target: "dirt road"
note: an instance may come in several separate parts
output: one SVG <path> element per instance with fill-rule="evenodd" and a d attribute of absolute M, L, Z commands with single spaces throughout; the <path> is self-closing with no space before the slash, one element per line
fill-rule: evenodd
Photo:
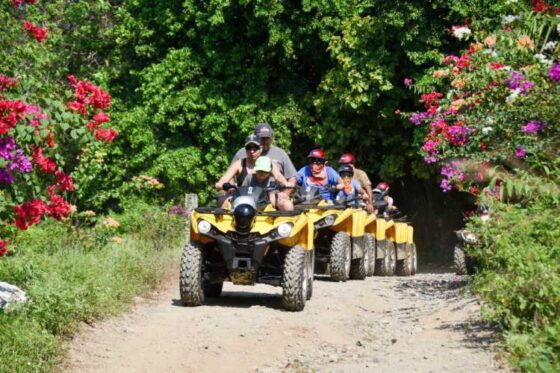
<path fill-rule="evenodd" d="M 295 313 L 282 311 L 280 295 L 281 289 L 268 286 L 242 287 L 226 283 L 223 295 L 205 306 L 192 308 L 180 307 L 178 299 L 178 285 L 173 281 L 151 300 L 139 303 L 131 314 L 104 322 L 90 328 L 72 343 L 67 369 L 71 372 L 296 372 L 318 371 L 323 372 L 509 372 L 495 360 L 493 333 L 479 321 L 479 304 L 473 297 L 463 294 L 464 278 L 449 274 L 419 274 L 413 277 L 376 277 L 344 283 L 316 280 L 313 297 L 303 312 Z"/>

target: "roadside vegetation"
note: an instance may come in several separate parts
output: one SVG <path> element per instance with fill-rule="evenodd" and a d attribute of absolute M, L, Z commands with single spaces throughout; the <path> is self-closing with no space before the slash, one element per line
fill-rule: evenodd
<path fill-rule="evenodd" d="M 0 311 L 0 372 L 26 372 L 49 371 L 63 360 L 65 343 L 79 328 L 82 323 L 92 323 L 97 320 L 123 311 L 129 308 L 134 298 L 154 288 L 172 273 L 176 274 L 180 246 L 184 242 L 186 222 L 183 215 L 170 215 L 166 209 L 153 207 L 144 203 L 137 203 L 127 206 L 127 213 L 96 217 L 88 213 L 77 224 L 50 222 L 32 228 L 20 234 L 14 243 L 15 251 L 0 263 L 0 279 L 18 286 L 25 290 L 30 300 L 29 304 L 11 307 L 5 312 Z"/>
<path fill-rule="evenodd" d="M 478 205 L 489 209 L 490 221 L 483 222 L 474 214 L 469 226 L 481 239 L 481 244 L 470 253 L 478 260 L 479 270 L 472 282 L 473 288 L 484 300 L 487 319 L 498 324 L 502 329 L 512 365 L 523 371 L 538 372 L 558 372 L 560 367 L 560 159 L 558 152 L 560 145 L 559 128 L 560 110 L 560 7 L 541 1 L 533 1 L 530 5 L 522 2 L 505 2 L 502 17 L 475 20 L 470 24 L 458 24 L 451 29 L 455 37 L 465 42 L 467 48 L 460 54 L 449 54 L 443 58 L 443 63 L 433 68 L 415 85 L 425 110 L 412 114 L 409 119 L 417 128 L 421 156 L 427 164 L 438 165 L 441 175 L 440 188 L 446 193 L 456 188 L 477 197 Z"/>

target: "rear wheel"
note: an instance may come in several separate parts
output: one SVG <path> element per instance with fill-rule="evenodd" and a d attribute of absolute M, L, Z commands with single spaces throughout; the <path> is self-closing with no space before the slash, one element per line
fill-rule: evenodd
<path fill-rule="evenodd" d="M 375 261 L 375 275 L 380 276 L 391 276 L 391 255 L 390 255 L 388 242 L 386 240 L 382 240 L 377 242 L 377 249 L 379 252 L 379 254 Z"/>
<path fill-rule="evenodd" d="M 413 259 L 414 261 L 412 250 L 412 245 L 407 244 L 407 247 L 408 255 L 405 259 L 397 260 L 396 265 L 396 274 L 399 276 L 411 276 L 413 273 Z"/>
<path fill-rule="evenodd" d="M 192 241 L 185 246 L 182 252 L 180 274 L 180 293 L 181 301 L 184 306 L 200 306 L 204 301 L 204 296 L 202 274 L 202 248 L 199 242 L 195 241 Z"/>
<path fill-rule="evenodd" d="M 302 246 L 298 245 L 289 250 L 284 260 L 283 276 L 282 280 L 283 296 L 283 303 L 285 308 L 290 311 L 300 311 L 304 309 L 306 299 L 308 292 L 308 280 L 309 282 L 308 271 L 309 266 L 307 262 L 308 258 L 305 251 Z"/>
<path fill-rule="evenodd" d="M 362 251 L 362 257 L 360 258 L 352 259 L 351 265 L 350 276 L 351 279 L 356 279 L 361 280 L 365 279 L 367 275 L 368 257 L 367 252 L 367 248 L 365 245 L 365 238 L 361 237 L 352 239 L 352 243 L 353 251 Z"/>
<path fill-rule="evenodd" d="M 351 259 L 351 237 L 345 232 L 337 232 L 333 238 L 330 249 L 330 275 L 333 280 L 338 281 L 345 281 L 350 277 Z"/>
<path fill-rule="evenodd" d="M 368 260 L 366 268 L 367 272 L 367 276 L 373 276 L 373 275 L 375 271 L 375 240 L 374 236 L 370 233 L 367 233 L 365 236 L 367 254 L 368 256 Z"/>

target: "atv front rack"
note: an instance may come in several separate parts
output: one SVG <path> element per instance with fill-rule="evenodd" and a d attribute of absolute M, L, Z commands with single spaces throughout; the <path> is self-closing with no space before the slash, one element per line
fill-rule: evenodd
<path fill-rule="evenodd" d="M 259 216 L 282 217 L 289 217 L 301 215 L 301 211 L 293 211 L 257 211 L 256 215 Z M 196 212 L 203 213 L 207 213 L 217 215 L 233 215 L 232 211 L 225 209 L 217 207 L 203 206 L 205 207 L 199 207 L 195 209 Z"/>
<path fill-rule="evenodd" d="M 346 209 L 346 207 L 341 205 L 319 205 L 321 206 L 314 204 L 299 204 L 293 207 L 298 210 L 318 209 L 316 210 L 342 210 Z"/>

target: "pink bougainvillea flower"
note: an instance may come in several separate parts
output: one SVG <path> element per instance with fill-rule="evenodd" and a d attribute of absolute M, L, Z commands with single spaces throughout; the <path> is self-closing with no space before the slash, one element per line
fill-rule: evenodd
<path fill-rule="evenodd" d="M 413 80 L 412 79 L 407 77 L 407 78 L 404 79 L 404 85 L 406 86 L 410 86 L 413 82 Z"/>
<path fill-rule="evenodd" d="M 522 127 L 522 132 L 526 134 L 535 134 L 538 132 L 544 131 L 545 130 L 547 126 L 545 122 L 541 122 L 531 121 Z"/>
<path fill-rule="evenodd" d="M 515 155 L 520 158 L 525 158 L 526 154 L 526 150 L 524 146 L 518 146 L 516 149 Z"/>

